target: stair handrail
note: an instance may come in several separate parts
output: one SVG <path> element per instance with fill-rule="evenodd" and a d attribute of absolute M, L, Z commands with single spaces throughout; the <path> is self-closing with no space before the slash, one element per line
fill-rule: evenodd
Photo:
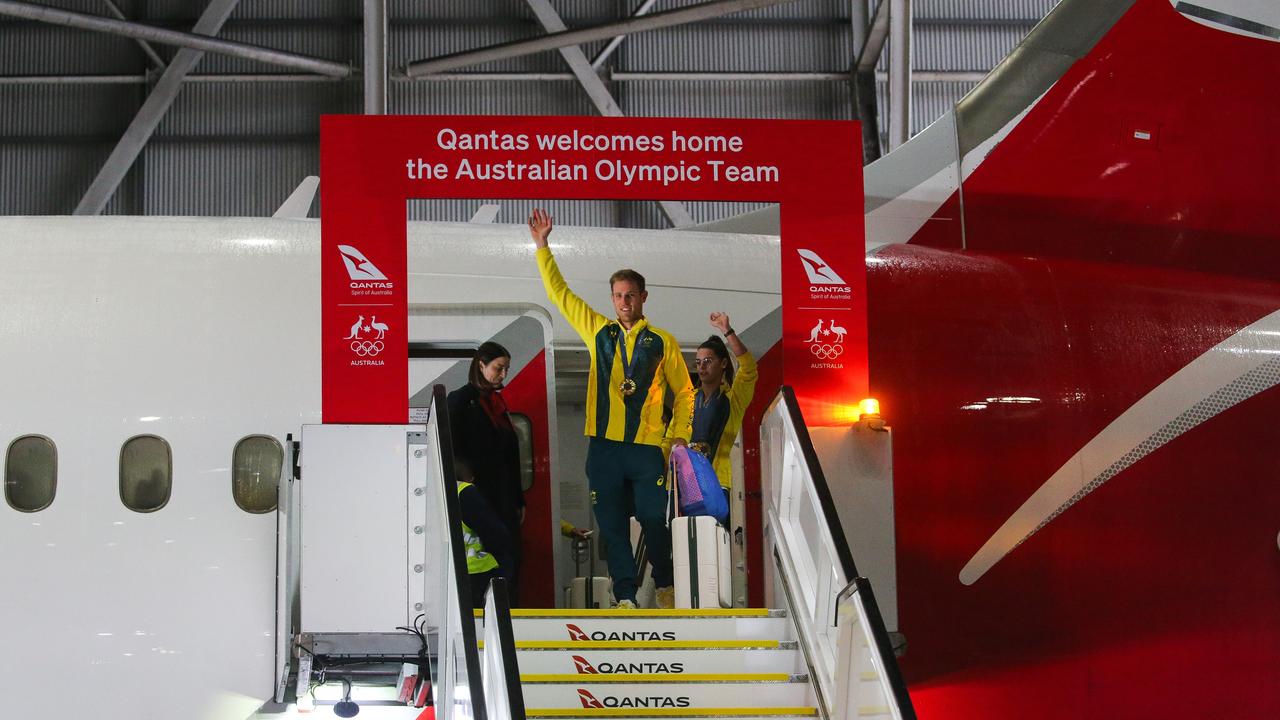
<path fill-rule="evenodd" d="M 442 582 L 428 582 L 428 616 L 429 631 L 436 635 L 437 661 L 432 664 L 433 693 L 436 716 L 440 720 L 487 720 L 486 701 L 473 612 L 470 583 L 463 540 L 452 447 L 452 436 L 444 385 L 434 385 L 427 427 L 428 451 L 435 451 L 429 462 L 427 497 L 429 509 L 428 527 L 440 536 L 435 543 L 429 543 L 440 555 L 430 559 L 432 568 L 440 573 Z"/>
<path fill-rule="evenodd" d="M 483 680 L 486 709 L 490 720 L 525 720 L 525 709 L 518 663 L 506 579 L 496 578 L 490 582 L 484 606 L 484 633 Z"/>
<path fill-rule="evenodd" d="M 766 542 L 772 544 L 773 572 L 779 573 L 784 596 L 812 674 L 823 715 L 831 720 L 848 720 L 869 714 L 886 714 L 898 720 L 912 720 L 916 717 L 869 582 L 859 574 L 828 485 L 792 388 L 783 385 L 761 419 L 760 457 L 766 516 Z M 876 672 L 876 691 L 884 704 L 867 704 L 865 694 L 858 691 L 864 683 L 863 666 L 870 662 Z M 865 663 L 858 658 L 863 647 L 872 649 Z"/>
<path fill-rule="evenodd" d="M 869 671 L 874 674 L 883 697 L 892 700 L 888 707 L 897 709 L 889 713 L 901 720 L 916 720 L 916 715 L 899 666 L 891 639 L 877 603 L 870 580 L 858 575 L 837 595 L 836 624 L 841 636 L 838 646 L 840 650 L 837 668 L 837 677 L 847 678 L 835 697 L 837 707 L 852 708 L 858 704 L 848 691 Z M 868 640 L 875 651 L 864 655 L 856 652 L 857 648 L 866 646 Z"/>

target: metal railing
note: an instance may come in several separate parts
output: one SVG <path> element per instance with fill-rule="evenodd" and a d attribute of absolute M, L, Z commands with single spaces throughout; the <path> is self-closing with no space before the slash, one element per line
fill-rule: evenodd
<path fill-rule="evenodd" d="M 427 467 L 426 487 L 428 522 L 424 525 L 428 532 L 440 533 L 437 542 L 428 542 L 429 554 L 427 559 L 428 577 L 438 577 L 444 582 L 429 583 L 427 599 L 428 635 L 433 637 L 433 647 L 438 649 L 437 662 L 431 667 L 436 717 L 442 720 L 487 720 L 485 688 L 483 684 L 469 578 L 461 528 L 461 520 L 453 462 L 452 441 L 444 386 L 436 384 L 426 430 L 428 441 L 422 451 L 431 454 Z"/>
<path fill-rule="evenodd" d="M 525 720 L 525 709 L 516 652 L 506 581 L 500 577 L 491 581 L 484 608 L 484 633 L 483 680 L 486 709 L 490 720 Z"/>
<path fill-rule="evenodd" d="M 915 714 L 869 582 L 859 574 L 815 450 L 791 388 L 783 386 L 761 421 L 761 464 L 766 516 L 766 550 L 773 560 L 771 570 L 782 589 L 813 676 L 814 684 L 824 717 L 834 720 L 882 716 L 902 720 L 915 720 Z"/>

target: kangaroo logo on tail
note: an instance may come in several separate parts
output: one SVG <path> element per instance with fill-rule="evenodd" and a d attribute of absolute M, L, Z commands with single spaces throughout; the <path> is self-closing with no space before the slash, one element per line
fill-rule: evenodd
<path fill-rule="evenodd" d="M 604 707 L 602 703 L 598 700 L 586 689 L 579 688 L 577 691 L 579 698 L 583 708 L 596 708 L 603 709 Z"/>
<path fill-rule="evenodd" d="M 571 656 L 576 669 L 579 674 L 598 674 L 597 669 L 590 664 L 583 656 L 574 655 Z"/>
<path fill-rule="evenodd" d="M 576 625 L 572 624 L 566 624 L 566 628 L 572 641 L 589 641 L 590 637 Z"/>
<path fill-rule="evenodd" d="M 369 260 L 355 247 L 348 245 L 339 245 L 338 248 L 351 280 L 355 281 L 370 280 L 379 281 L 387 279 L 380 269 Z"/>
<path fill-rule="evenodd" d="M 842 286 L 846 285 L 845 281 L 816 253 L 807 249 L 797 249 L 811 285 Z"/>

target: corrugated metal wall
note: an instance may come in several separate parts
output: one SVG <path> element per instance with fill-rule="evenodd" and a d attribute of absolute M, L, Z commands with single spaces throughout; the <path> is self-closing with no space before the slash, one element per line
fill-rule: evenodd
<path fill-rule="evenodd" d="M 361 81 L 188 83 L 106 209 L 111 214 L 190 215 L 269 215 L 303 177 L 318 172 L 318 119 L 321 114 L 361 112 Z M 148 86 L 142 83 L 17 84 L 20 77 L 41 76 L 158 76 L 132 40 L 0 17 L 0 215 L 70 213 L 146 97 Z M 607 73 L 733 72 L 838 73 L 849 70 L 852 50 L 848 0 L 802 0 L 695 25 L 638 34 L 627 39 L 607 63 Z M 847 82 L 824 80 L 657 80 L 608 81 L 620 106 L 630 115 L 839 119 L 852 118 L 852 97 Z M 987 71 L 1004 56 L 1057 0 L 914 0 L 914 70 Z M 409 61 L 541 34 L 542 30 L 522 0 L 393 0 L 390 4 L 389 66 L 397 70 Z M 362 51 L 360 0 L 243 0 L 221 33 L 221 37 L 359 65 Z M 584 91 L 572 80 L 397 81 L 389 85 L 390 112 L 409 114 L 591 114 L 595 112 Z M 666 228 L 667 220 L 652 202 L 552 204 L 562 223 Z M 116 0 L 129 19 L 188 30 L 204 3 L 185 0 Z M 930 80 L 913 84 L 913 132 L 921 129 L 956 102 L 973 83 Z M 552 0 L 570 28 L 624 18 L 640 0 Z M 559 54 L 551 52 L 468 68 L 466 72 L 567 73 Z M 424 201 L 412 203 L 407 213 L 414 219 L 466 220 L 479 201 Z M 256 74 L 294 71 L 219 55 L 205 55 L 194 74 Z M 696 220 L 709 220 L 752 208 L 746 204 L 692 203 L 689 208 Z M 37 0 L 41 4 L 101 15 L 108 14 L 102 0 Z M 695 4 L 702 0 L 659 0 L 654 11 Z M 518 221 L 518 208 L 503 208 L 501 221 Z M 885 82 L 879 83 L 880 108 L 886 108 Z M 155 46 L 167 62 L 175 49 Z M 591 58 L 605 43 L 584 47 Z"/>

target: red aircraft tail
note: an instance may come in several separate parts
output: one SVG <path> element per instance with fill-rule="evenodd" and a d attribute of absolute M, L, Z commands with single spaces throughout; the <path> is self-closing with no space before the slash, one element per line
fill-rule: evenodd
<path fill-rule="evenodd" d="M 1280 96 L 1274 84 L 1280 73 L 1280 10 L 1234 0 L 1202 0 L 1209 7 L 1165 0 L 1065 0 L 953 111 L 907 144 L 867 169 L 869 239 L 874 243 L 910 242 L 929 246 L 1181 268 L 1274 280 L 1280 277 L 1280 230 L 1273 218 L 1280 159 L 1275 133 L 1280 126 Z M 1246 12 L 1277 17 L 1241 17 Z"/>

